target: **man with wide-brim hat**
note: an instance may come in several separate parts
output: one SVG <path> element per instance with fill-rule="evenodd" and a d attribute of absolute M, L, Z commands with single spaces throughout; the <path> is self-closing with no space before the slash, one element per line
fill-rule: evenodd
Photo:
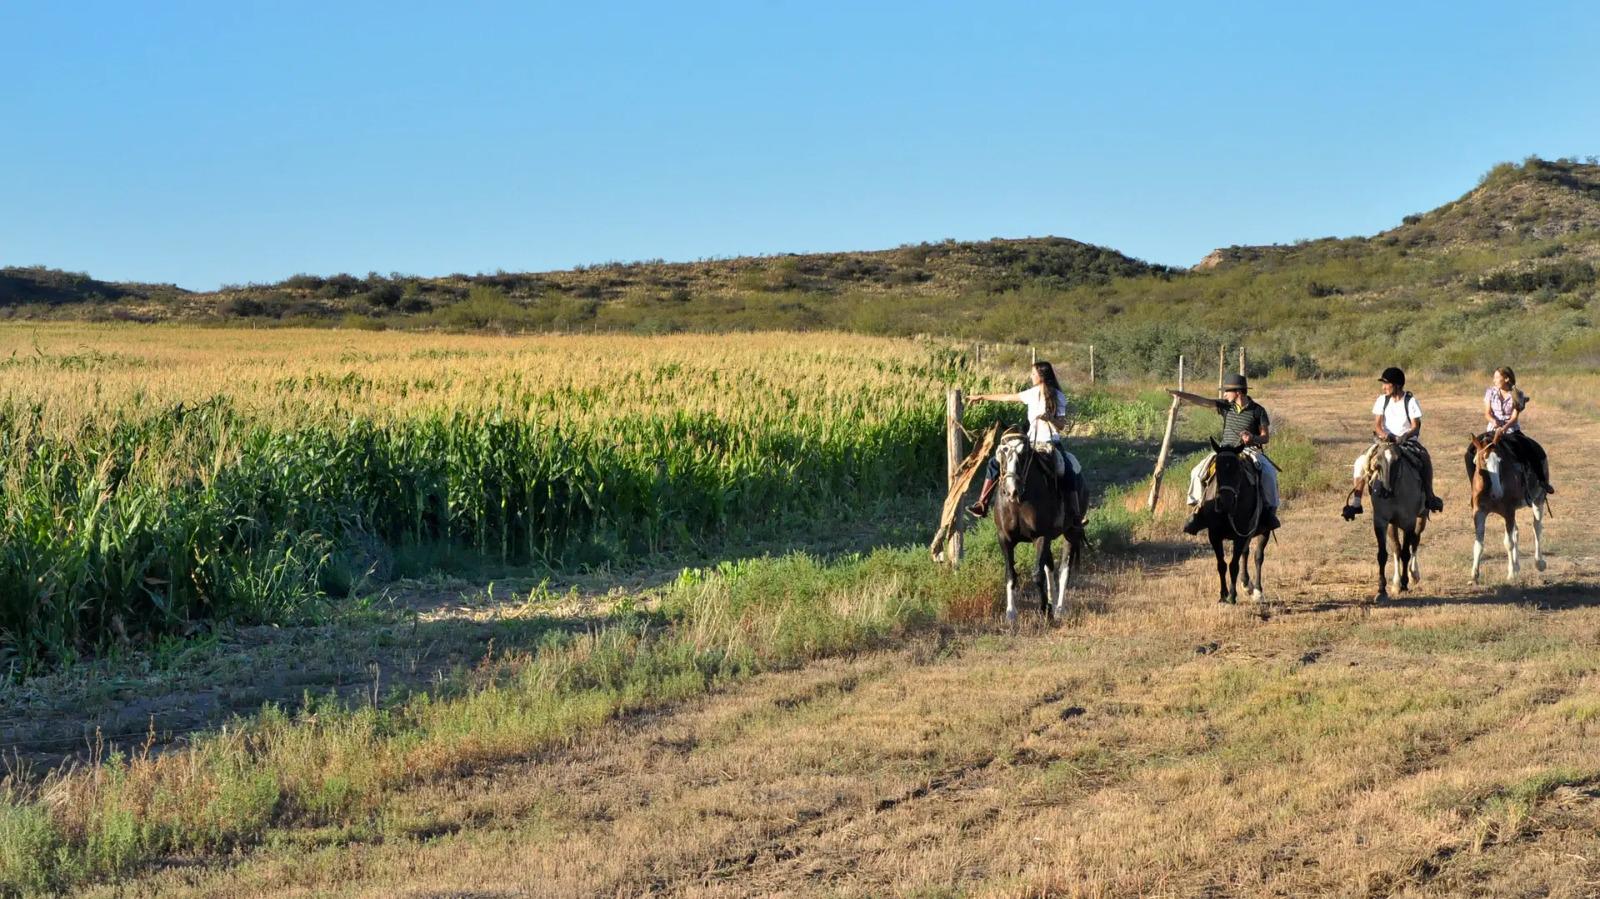
<path fill-rule="evenodd" d="M 1385 369 L 1378 378 L 1382 388 L 1373 405 L 1375 443 L 1356 459 L 1353 469 L 1353 488 L 1341 513 L 1347 521 L 1363 513 L 1362 496 L 1366 489 L 1372 454 L 1378 447 L 1389 444 L 1401 445 L 1417 461 L 1426 498 L 1426 508 L 1432 512 L 1443 512 L 1443 501 L 1434 493 L 1431 457 L 1421 442 L 1422 410 L 1414 395 L 1405 389 L 1406 375 L 1402 369 L 1392 366 Z"/>
<path fill-rule="evenodd" d="M 1248 395 L 1248 379 L 1242 374 L 1228 374 L 1222 384 L 1224 397 L 1219 399 L 1173 390 L 1168 392 L 1182 402 L 1211 408 L 1222 416 L 1222 433 L 1218 442 L 1221 446 L 1242 448 L 1241 455 L 1256 463 L 1261 476 L 1260 483 L 1265 507 L 1262 511 L 1260 527 L 1263 532 L 1280 527 L 1276 512 L 1279 502 L 1278 471 L 1262 450 L 1270 439 L 1270 420 L 1266 409 Z M 1204 495 L 1204 478 L 1213 458 L 1213 454 L 1208 456 L 1191 470 L 1187 501 L 1193 512 L 1183 528 L 1186 533 L 1195 535 L 1205 528 L 1197 512 Z"/>

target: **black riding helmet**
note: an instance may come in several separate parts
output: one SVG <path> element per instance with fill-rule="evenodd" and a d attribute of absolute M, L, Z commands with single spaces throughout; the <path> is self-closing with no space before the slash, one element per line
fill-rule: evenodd
<path fill-rule="evenodd" d="M 1405 384 L 1405 374 L 1403 370 L 1397 367 L 1390 367 L 1385 369 L 1379 378 L 1380 382 L 1392 383 L 1396 388 L 1403 388 Z"/>

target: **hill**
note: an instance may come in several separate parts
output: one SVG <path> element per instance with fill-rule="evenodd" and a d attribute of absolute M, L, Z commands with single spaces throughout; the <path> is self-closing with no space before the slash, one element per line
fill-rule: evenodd
<path fill-rule="evenodd" d="M 668 262 L 611 263 L 556 272 L 445 276 L 298 275 L 275 284 L 237 286 L 196 294 L 145 285 L 107 285 L 75 274 L 56 284 L 35 270 L 27 289 L 12 287 L 0 312 L 15 317 L 63 317 L 507 331 L 619 331 L 840 330 L 882 335 L 926 334 L 1042 345 L 1095 342 L 1103 374 L 1169 371 L 1178 353 L 1213 359 L 1218 344 L 1250 344 L 1253 373 L 1284 369 L 1303 376 L 1356 371 L 1392 363 L 1449 373 L 1505 363 L 1586 366 L 1600 363 L 1600 337 L 1593 328 L 1600 247 L 1600 164 L 1533 158 L 1495 166 L 1463 197 L 1369 237 L 1327 238 L 1280 245 L 1220 248 L 1189 272 L 1149 264 L 1109 249 L 1055 237 L 907 245 L 893 250 Z"/>
<path fill-rule="evenodd" d="M 158 296 L 188 294 L 174 285 L 108 282 L 97 280 L 83 273 L 62 271 L 39 266 L 0 268 L 0 307 L 32 306 L 49 308 L 85 304 L 89 305 L 146 301 Z"/>
<path fill-rule="evenodd" d="M 0 299 L 16 315 L 106 314 L 106 310 L 62 308 L 122 300 L 134 316 L 147 319 L 245 319 L 303 324 L 363 317 L 404 325 L 515 329 L 613 328 L 630 329 L 662 318 L 666 329 L 678 330 L 678 315 L 662 315 L 662 310 L 688 313 L 713 330 L 720 330 L 718 318 L 748 319 L 730 327 L 801 326 L 822 322 L 793 320 L 793 296 L 928 297 L 1002 293 L 1027 287 L 1061 289 L 1125 277 L 1173 273 L 1171 269 L 1134 259 L 1112 250 L 1061 237 L 911 244 L 893 250 L 784 255 L 670 263 L 659 260 L 586 266 L 564 271 L 422 277 L 402 275 L 296 275 L 277 283 L 227 286 L 216 292 L 193 293 L 143 285 L 111 285 L 77 274 L 37 268 L 2 270 L 13 285 Z M 784 321 L 761 322 L 759 309 L 774 306 Z M 748 309 L 756 314 L 741 317 L 733 313 Z"/>

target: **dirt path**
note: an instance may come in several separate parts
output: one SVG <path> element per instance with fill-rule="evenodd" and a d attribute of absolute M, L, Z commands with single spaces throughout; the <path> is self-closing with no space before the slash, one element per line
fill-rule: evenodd
<path fill-rule="evenodd" d="M 1216 604 L 1210 555 L 1174 562 L 1130 560 L 1097 566 L 1083 592 L 1091 610 L 1065 629 L 933 637 L 909 647 L 762 677 L 658 716 L 616 724 L 539 763 L 509 765 L 413 790 L 389 815 L 407 837 L 367 840 L 332 834 L 297 835 L 234 860 L 171 868 L 117 889 L 117 894 L 502 896 L 827 894 L 832 895 L 1595 895 L 1600 869 L 1600 541 L 1576 514 L 1600 500 L 1600 486 L 1566 475 L 1561 464 L 1600 439 L 1600 422 L 1545 408 L 1528 419 L 1557 461 L 1558 514 L 1547 530 L 1548 570 L 1533 571 L 1529 528 L 1523 583 L 1506 588 L 1499 541 L 1490 542 L 1484 588 L 1467 583 L 1471 528 L 1456 446 L 1477 421 L 1471 388 L 1423 400 L 1448 511 L 1428 529 L 1420 589 L 1376 608 L 1368 602 L 1376 581 L 1370 525 L 1339 520 L 1339 497 L 1327 493 L 1292 503 L 1266 569 L 1273 616 Z M 1364 441 L 1366 398 L 1347 385 L 1303 387 L 1263 401 L 1325 442 L 1324 464 L 1346 467 Z"/>

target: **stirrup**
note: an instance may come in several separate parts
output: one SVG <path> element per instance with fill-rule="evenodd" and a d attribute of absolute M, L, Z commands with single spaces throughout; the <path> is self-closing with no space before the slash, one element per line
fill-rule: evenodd
<path fill-rule="evenodd" d="M 1190 536 L 1198 535 L 1207 528 L 1202 520 L 1198 510 L 1189 517 L 1183 527 L 1183 531 Z"/>
<path fill-rule="evenodd" d="M 987 516 L 987 503 L 980 501 L 976 501 L 965 508 L 967 512 L 977 518 L 983 518 Z"/>
<path fill-rule="evenodd" d="M 1554 487 L 1547 483 L 1542 485 L 1545 495 L 1554 495 L 1556 491 Z"/>
<path fill-rule="evenodd" d="M 1432 512 L 1443 512 L 1444 507 L 1443 500 L 1436 496 L 1431 496 L 1426 501 L 1426 508 Z"/>
<path fill-rule="evenodd" d="M 1345 521 L 1352 521 L 1358 516 L 1365 513 L 1361 505 L 1347 503 L 1340 512 Z"/>

